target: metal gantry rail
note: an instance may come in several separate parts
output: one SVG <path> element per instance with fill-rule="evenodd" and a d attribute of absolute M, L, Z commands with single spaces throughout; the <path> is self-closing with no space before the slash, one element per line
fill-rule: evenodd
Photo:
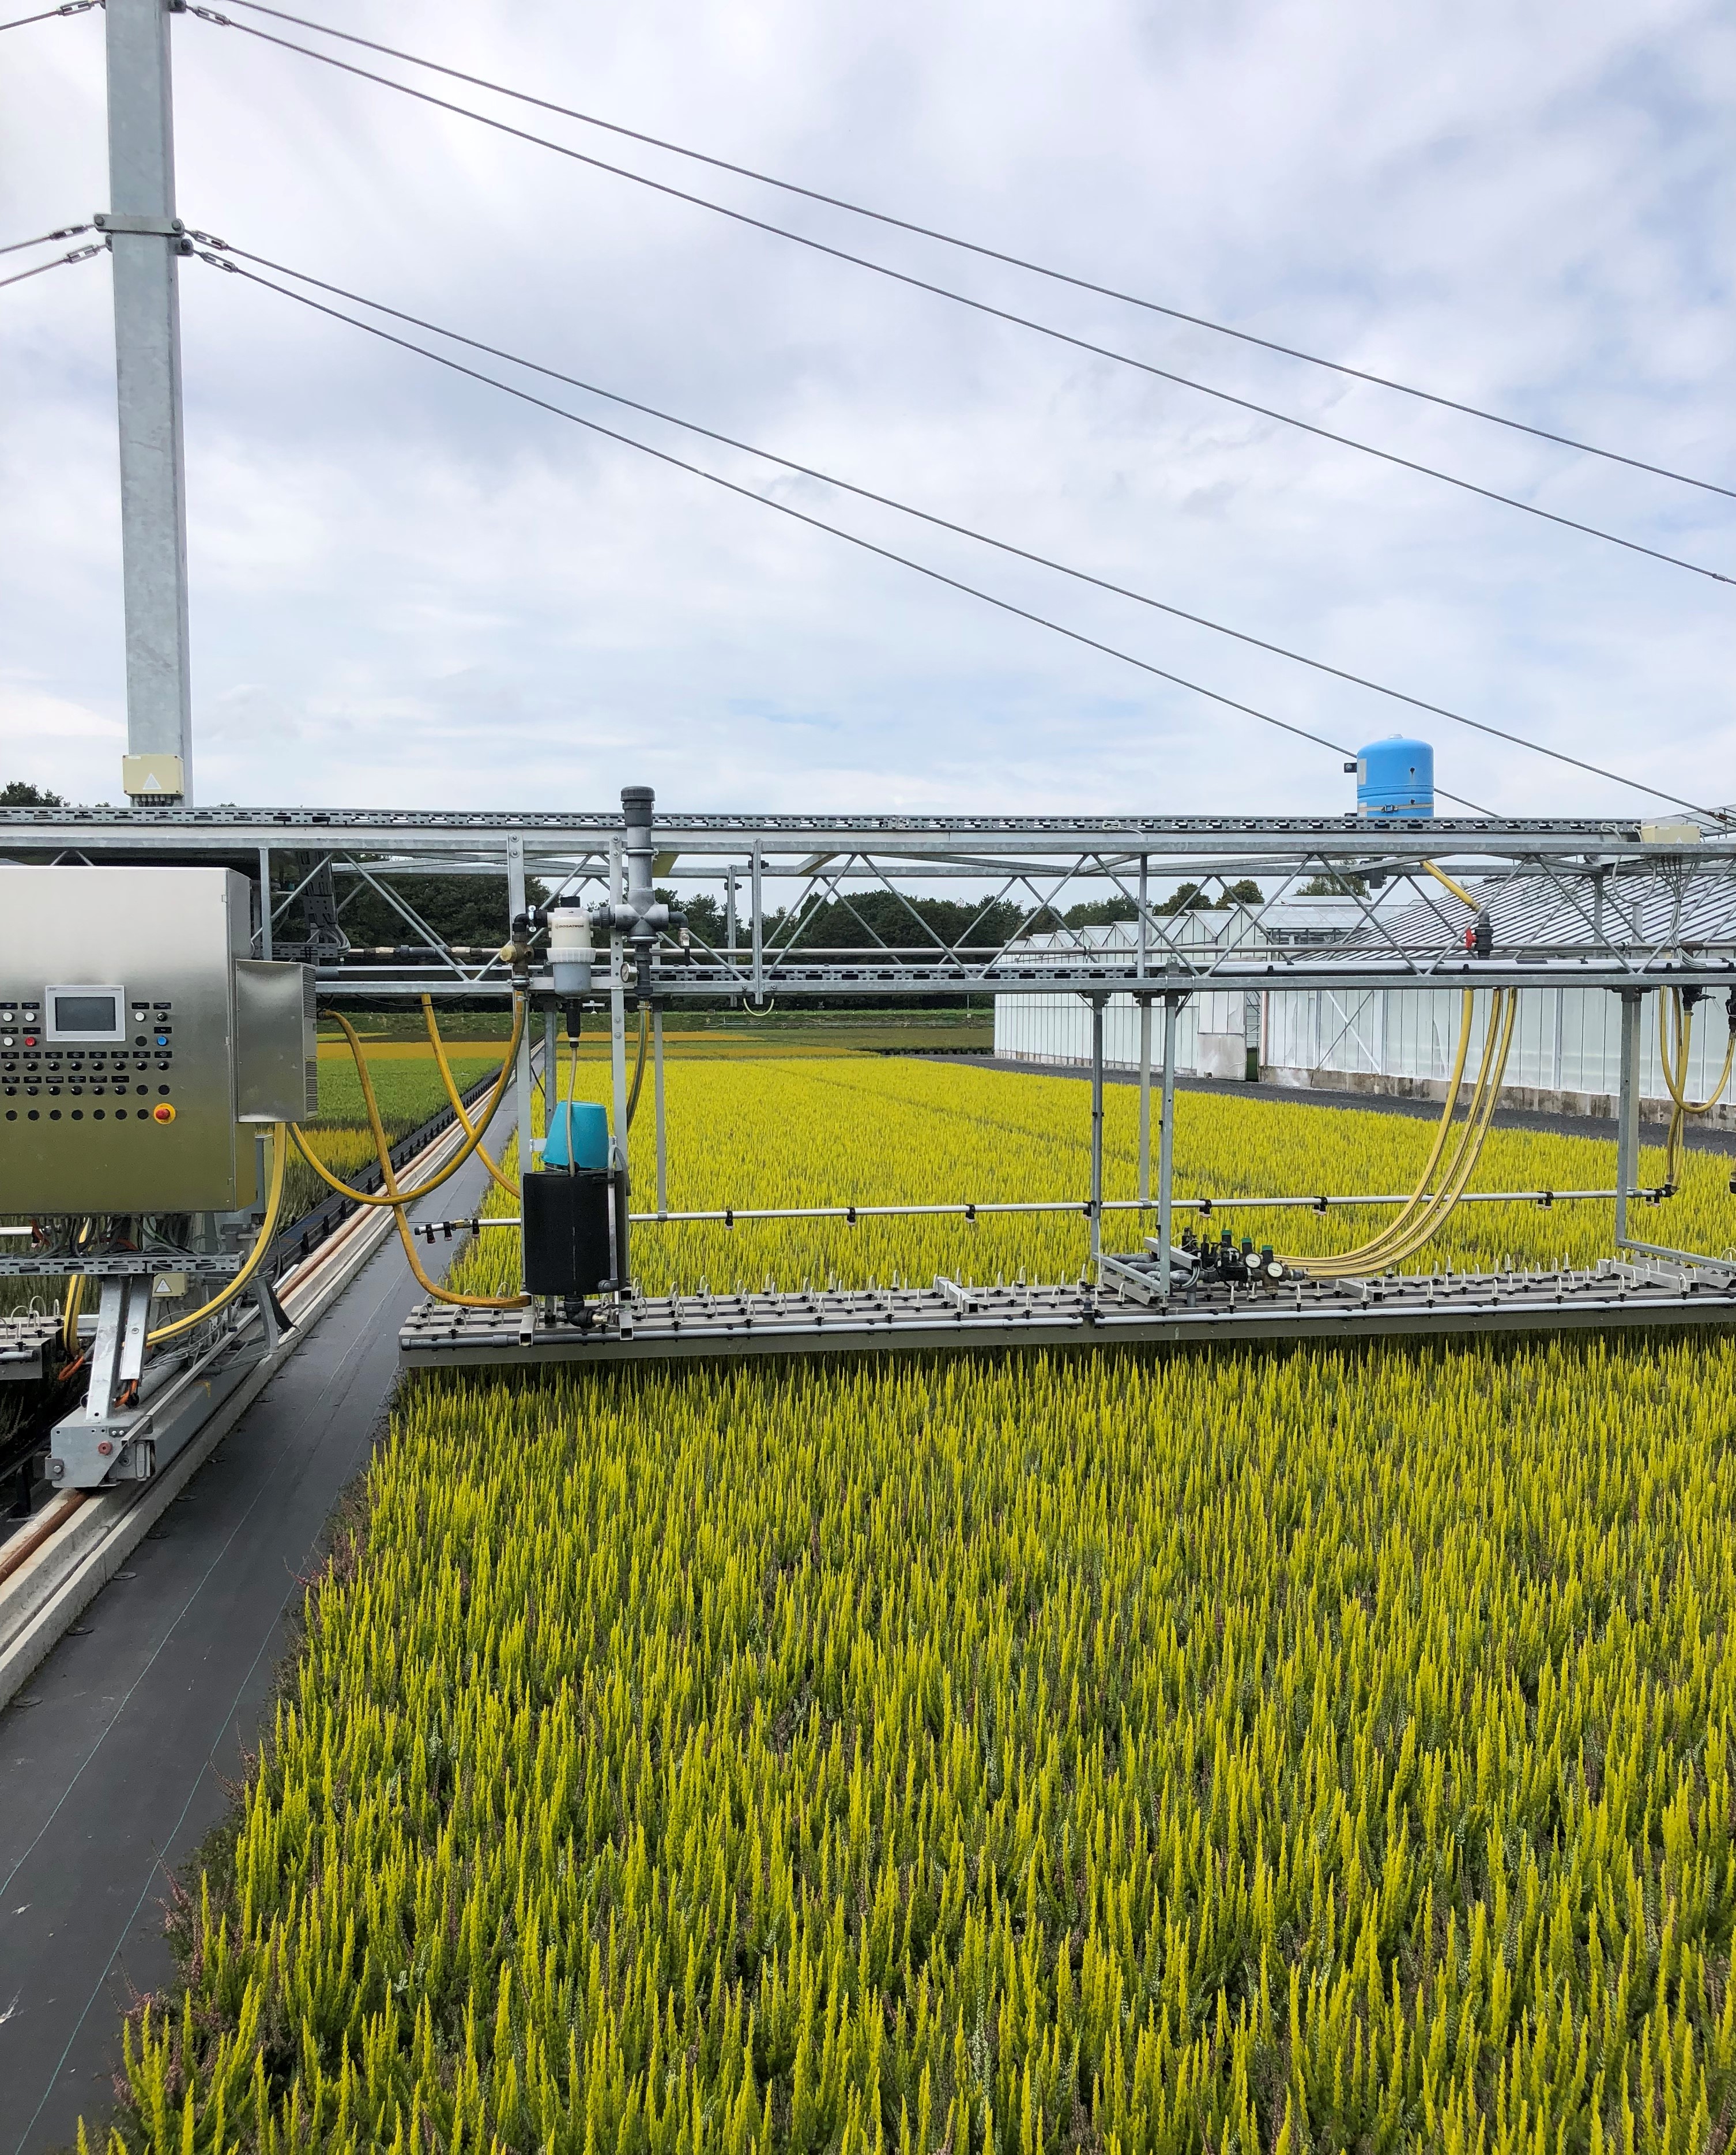
<path fill-rule="evenodd" d="M 745 1007 L 970 995 L 1078 995 L 1092 1011 L 1092 1171 L 1084 1197 L 1094 1261 L 1103 1255 L 1103 1012 L 1112 996 L 1140 1006 L 1139 1202 L 1156 1214 L 1159 1275 L 1166 1283 L 1171 1244 L 1175 1017 L 1191 996 L 1283 990 L 1597 988 L 1621 998 L 1622 1072 L 1614 1193 L 1616 1246 L 1681 1256 L 1628 1237 L 1629 1202 L 1654 1195 L 1638 1184 L 1639 999 L 1657 988 L 1736 989 L 1736 827 L 1609 819 L 1235 816 L 662 813 L 650 825 L 657 883 L 723 894 L 730 929 L 714 947 L 692 935 L 612 940 L 592 999 L 608 1009 L 617 1124 L 626 1093 L 627 1011 L 648 1003 L 656 1017 L 660 1216 L 664 1214 L 661 1019 L 665 1010 L 720 1001 Z M 505 952 L 443 940 L 415 904 L 415 878 L 469 874 L 504 878 L 503 932 L 538 884 L 553 903 L 622 902 L 627 896 L 628 827 L 624 811 L 534 813 L 207 807 L 0 810 L 0 861 L 223 863 L 249 874 L 257 891 L 255 951 L 314 962 L 322 997 L 510 999 L 515 986 Z M 1261 881 L 1239 941 L 1203 940 L 1164 898 L 1184 878 L 1206 893 L 1252 876 Z M 1285 903 L 1308 883 L 1344 893 L 1356 916 L 1329 942 L 1298 934 Z M 387 948 L 349 941 L 343 914 L 361 892 L 372 892 L 403 924 L 403 939 Z M 1068 930 L 1063 915 L 1082 900 L 1108 898 L 1125 917 L 1111 946 Z M 284 927 L 299 899 L 319 892 L 320 939 L 289 944 Z M 945 934 L 917 902 L 938 892 L 963 900 L 964 929 Z M 1153 1086 L 1160 1084 L 1155 1175 L 1150 1139 Z M 532 970 L 530 990 L 551 1003 L 550 979 Z M 872 893 L 880 926 L 858 909 Z M 897 940 L 883 926 L 889 899 Z"/>

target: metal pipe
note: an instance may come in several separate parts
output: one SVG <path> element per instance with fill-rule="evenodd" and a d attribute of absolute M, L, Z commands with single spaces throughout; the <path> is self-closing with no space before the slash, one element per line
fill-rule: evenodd
<path fill-rule="evenodd" d="M 763 1004 L 763 979 L 762 842 L 757 838 L 754 841 L 751 858 L 751 922 L 753 996 L 756 1005 Z"/>
<path fill-rule="evenodd" d="M 1171 994 L 1164 997 L 1162 1083 L 1160 1133 L 1158 1274 L 1160 1292 L 1165 1298 L 1169 1295 L 1171 1282 L 1175 1088 L 1177 1017 L 1182 997 Z"/>
<path fill-rule="evenodd" d="M 531 1027 L 528 1022 L 520 1028 L 516 1061 L 515 1108 L 520 1180 L 532 1171 L 533 1156 Z M 508 833 L 505 843 L 508 893 L 509 934 L 527 909 L 524 837 L 517 832 Z"/>
<path fill-rule="evenodd" d="M 1615 1239 L 1617 1247 L 1625 1246 L 1628 1239 L 1628 1195 L 1637 1181 L 1639 1154 L 1639 1066 L 1641 1020 L 1641 990 L 1621 990 L 1620 1070 L 1617 1120 L 1617 1146 Z"/>
<path fill-rule="evenodd" d="M 1104 997 L 1094 996 L 1090 999 L 1092 1046 L 1090 1163 L 1090 1262 L 1094 1278 L 1102 1257 L 1102 1216 L 1104 1194 Z"/>
<path fill-rule="evenodd" d="M 1150 1195 L 1150 1129 L 1151 1016 L 1149 996 L 1138 1000 L 1139 1020 L 1138 1198 L 1141 1205 L 1149 1204 Z M 1149 856 L 1140 856 L 1138 891 L 1138 971 L 1143 978 L 1149 964 Z"/>
<path fill-rule="evenodd" d="M 272 901 L 271 850 L 268 844 L 259 847 L 260 925 L 259 929 L 260 957 L 267 960 L 272 960 L 274 953 Z"/>
<path fill-rule="evenodd" d="M 630 1216 L 634 1225 L 738 1224 L 792 1220 L 839 1221 L 848 1223 L 877 1218 L 930 1216 L 974 1219 L 986 1216 L 1064 1214 L 1083 1216 L 1088 1209 L 1088 1199 L 784 1208 L 740 1208 L 636 1213 Z M 1220 1211 L 1288 1209 L 1321 1211 L 1335 1208 L 1398 1206 L 1412 1201 L 1410 1193 L 1383 1193 L 1312 1196 L 1175 1197 L 1172 1209 L 1208 1216 Z M 1610 1202 L 1616 1194 L 1613 1188 L 1567 1190 L 1527 1190 L 1465 1193 L 1458 1205 L 1524 1203 L 1546 1206 L 1583 1201 Z M 493 1215 L 450 1221 L 417 1221 L 417 1231 L 474 1231 L 520 1224 L 514 1216 Z M 1104 1200 L 1104 1214 L 1146 1210 L 1135 1200 Z M 1660 1246 L 1635 1243 L 1629 1246 L 1647 1248 Z"/>
<path fill-rule="evenodd" d="M 163 0 L 115 0 L 105 11 L 110 209 L 95 218 L 110 247 L 116 353 L 127 714 L 123 786 L 140 803 L 193 799 L 185 489 L 177 258 L 192 248 L 176 217 L 169 8 Z"/>
<path fill-rule="evenodd" d="M 628 1189 L 627 1131 L 627 1091 L 626 1058 L 624 965 L 627 944 L 618 929 L 610 934 L 610 1026 L 613 1122 L 612 1156 L 622 1192 Z M 624 1294 L 632 1275 L 627 1231 L 630 1216 L 626 1201 L 617 1205 L 616 1273 L 617 1291 Z M 610 895 L 617 903 L 622 900 L 624 868 L 619 841 L 611 841 Z"/>
<path fill-rule="evenodd" d="M 667 1154 L 664 1080 L 663 1022 L 661 1005 L 653 1006 L 653 1097 L 656 1144 L 657 1211 L 659 1217 L 665 1216 L 668 1209 Z"/>

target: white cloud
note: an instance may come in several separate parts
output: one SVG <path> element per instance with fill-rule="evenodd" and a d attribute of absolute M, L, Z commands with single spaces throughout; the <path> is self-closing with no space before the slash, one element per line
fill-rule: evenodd
<path fill-rule="evenodd" d="M 1112 1 L 822 11 L 781 0 L 728 10 L 663 0 L 624 13 L 432 0 L 415 14 L 360 0 L 342 22 L 504 80 L 1224 320 L 1729 483 L 1731 200 L 1722 175 L 1736 97 L 1736 33 L 1726 13 L 1684 0 L 1364 8 L 1254 0 L 1200 14 Z M 183 274 L 199 784 L 203 797 L 416 805 L 597 804 L 643 776 L 674 806 L 1324 807 L 1344 801 L 1336 759 L 194 263 Z M 736 226 L 185 17 L 175 27 L 182 210 L 239 244 L 1236 626 L 1700 798 L 1735 795 L 1728 591 Z M 527 127 L 1255 399 L 1718 567 L 1736 569 L 1729 504 L 1560 452 L 418 76 Z M 13 288 L 0 320 L 10 434 L 0 475 L 8 648 L 19 675 L 112 725 L 123 704 L 105 272 L 100 264 Z M 1591 780 L 523 375 L 526 388 L 1137 655 L 1351 745 L 1401 727 L 1435 739 L 1443 782 L 1503 808 L 1568 813 L 1620 797 Z M 86 212 L 103 201 L 100 23 L 84 18 L 15 33 L 0 171 L 11 237 Z M 0 769 L 112 796 L 112 753 L 0 702 Z"/>

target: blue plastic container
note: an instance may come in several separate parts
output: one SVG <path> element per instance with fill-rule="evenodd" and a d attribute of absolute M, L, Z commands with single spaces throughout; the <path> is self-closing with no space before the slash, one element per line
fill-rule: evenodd
<path fill-rule="evenodd" d="M 609 1165 L 609 1133 L 607 1110 L 598 1103 L 556 1103 L 551 1115 L 543 1157 L 545 1169 L 606 1169 Z"/>
<path fill-rule="evenodd" d="M 1395 735 L 1359 750 L 1357 761 L 1357 813 L 1361 816 L 1406 819 L 1429 819 L 1435 814 L 1433 752 L 1431 744 Z"/>

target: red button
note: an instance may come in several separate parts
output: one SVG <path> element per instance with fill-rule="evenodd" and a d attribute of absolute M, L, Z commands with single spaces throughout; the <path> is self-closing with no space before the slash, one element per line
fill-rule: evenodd
<path fill-rule="evenodd" d="M 152 1117 L 158 1124 L 166 1124 L 174 1121 L 176 1115 L 176 1108 L 169 1103 L 161 1103 L 151 1110 Z"/>

